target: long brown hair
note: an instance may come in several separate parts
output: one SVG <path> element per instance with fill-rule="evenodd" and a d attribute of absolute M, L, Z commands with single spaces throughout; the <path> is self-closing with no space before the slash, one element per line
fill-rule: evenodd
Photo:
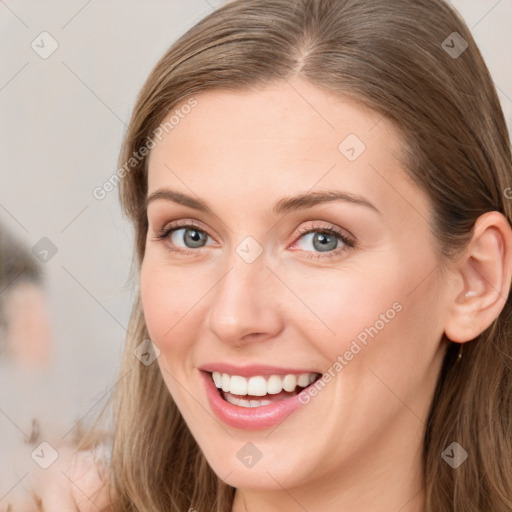
<path fill-rule="evenodd" d="M 138 97 L 120 155 L 120 196 L 123 208 L 135 227 L 137 270 L 144 256 L 147 227 L 145 200 L 147 192 L 147 157 L 139 158 L 142 150 L 162 122 L 179 104 L 207 90 L 257 90 L 269 83 L 298 76 L 323 89 L 353 97 L 394 123 L 405 141 L 404 165 L 414 182 L 429 196 L 433 210 L 431 222 L 432 237 L 441 255 L 451 259 L 469 240 L 476 219 L 485 212 L 498 210 L 511 222 L 512 208 L 503 191 L 512 184 L 512 167 L 509 136 L 493 82 L 473 38 L 461 17 L 442 0 L 236 0 L 208 15 L 173 44 L 151 72 Z M 465 345 L 462 359 L 456 364 L 456 344 L 450 345 L 441 371 L 425 433 L 423 467 L 425 478 L 426 512 L 503 512 L 512 510 L 512 374 L 509 367 L 512 342 L 512 310 L 510 297 L 498 319 L 479 336 Z M 157 364 L 147 366 L 139 362 L 132 352 L 148 335 L 139 296 L 134 304 L 118 386 L 114 394 L 115 430 L 111 467 L 112 484 L 116 499 L 115 511 L 163 512 L 188 510 L 230 512 L 235 490 L 216 477 L 185 424 L 164 383 Z M 440 456 L 452 442 L 458 442 L 470 455 L 455 471 Z"/>

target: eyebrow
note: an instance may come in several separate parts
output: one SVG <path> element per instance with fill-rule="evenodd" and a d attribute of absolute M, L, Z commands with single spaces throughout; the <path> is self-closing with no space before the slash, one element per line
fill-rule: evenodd
<path fill-rule="evenodd" d="M 277 215 L 299 210 L 310 208 L 317 205 L 335 201 L 341 201 L 363 206 L 373 210 L 381 215 L 381 212 L 372 203 L 362 196 L 342 191 L 324 191 L 320 192 L 308 192 L 293 196 L 282 198 L 276 202 L 272 210 L 273 215 Z M 213 214 L 212 210 L 203 200 L 169 189 L 159 189 L 147 196 L 146 203 L 146 207 L 153 201 L 162 199 L 195 209 L 202 212 Z"/>

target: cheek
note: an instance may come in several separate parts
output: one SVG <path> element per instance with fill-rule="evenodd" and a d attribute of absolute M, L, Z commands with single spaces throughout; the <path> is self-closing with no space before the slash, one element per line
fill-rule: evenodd
<path fill-rule="evenodd" d="M 429 290 L 423 284 L 417 291 L 411 292 L 418 284 L 423 266 L 430 269 L 429 262 L 405 259 L 394 253 L 380 254 L 378 259 L 374 256 L 347 262 L 340 271 L 332 268 L 306 268 L 302 265 L 284 265 L 274 269 L 286 286 L 276 279 L 274 285 L 257 294 L 263 308 L 271 308 L 279 314 L 283 323 L 302 332 L 302 337 L 312 343 L 326 357 L 326 361 L 334 361 L 348 350 L 358 351 L 354 341 L 364 348 L 370 345 L 402 345 L 405 336 L 416 335 L 419 327 L 428 326 L 425 318 L 419 321 L 427 306 L 418 304 L 418 294 L 422 302 L 427 302 Z M 148 251 L 141 268 L 140 284 L 142 303 L 148 331 L 152 340 L 164 353 L 177 355 L 189 349 L 193 339 L 197 340 L 213 301 L 213 289 L 218 277 L 213 268 L 195 269 L 168 265 L 154 252 Z"/>
<path fill-rule="evenodd" d="M 339 273 L 327 268 L 325 274 L 316 270 L 315 273 L 303 271 L 286 276 L 286 282 L 292 283 L 297 299 L 291 298 L 288 307 L 289 319 L 303 328 L 308 338 L 325 347 L 322 351 L 332 359 L 349 348 L 351 341 L 358 338 L 363 341 L 369 337 L 367 330 L 376 324 L 377 330 L 382 331 L 397 317 L 398 310 L 402 309 L 401 305 L 406 287 L 403 280 L 389 278 L 394 274 L 392 269 L 384 275 L 380 266 L 365 264 L 358 268 L 347 266 Z"/>
<path fill-rule="evenodd" d="M 287 276 L 287 282 L 294 284 L 294 291 L 303 304 L 294 299 L 295 307 L 288 306 L 288 319 L 301 327 L 305 336 L 314 343 L 330 362 L 335 362 L 340 355 L 346 355 L 352 367 L 382 364 L 383 355 L 395 354 L 399 360 L 407 357 L 412 361 L 420 357 L 423 350 L 433 348 L 442 331 L 433 318 L 438 314 L 435 281 L 427 281 L 415 291 L 421 278 L 423 267 L 431 269 L 427 262 L 414 261 L 414 266 L 410 259 L 406 261 L 390 255 L 385 264 L 379 259 L 379 265 L 369 261 L 360 267 L 348 266 L 340 273 L 327 272 L 306 278 L 304 273 Z"/>
<path fill-rule="evenodd" d="M 140 289 L 142 305 L 148 331 L 153 342 L 164 352 L 172 346 L 174 350 L 179 350 L 181 344 L 187 342 L 179 333 L 185 325 L 189 327 L 187 313 L 191 308 L 200 292 L 196 286 L 185 279 L 179 271 L 169 269 L 157 264 L 153 263 L 151 256 L 146 257 L 141 268 L 140 279 Z"/>
<path fill-rule="evenodd" d="M 189 410 L 190 404 L 179 383 L 185 381 L 186 377 L 183 373 L 188 366 L 187 361 L 191 354 L 192 340 L 197 338 L 194 331 L 193 313 L 196 309 L 191 307 L 197 300 L 198 291 L 197 287 L 191 286 L 180 272 L 151 261 L 151 256 L 147 255 L 141 268 L 140 277 L 140 290 L 143 311 L 149 336 L 152 341 L 160 350 L 160 355 L 157 361 L 163 378 L 170 393 L 179 409 L 185 412 Z"/>

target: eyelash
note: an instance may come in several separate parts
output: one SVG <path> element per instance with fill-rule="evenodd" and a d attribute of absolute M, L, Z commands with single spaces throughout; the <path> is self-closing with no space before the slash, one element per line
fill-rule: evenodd
<path fill-rule="evenodd" d="M 335 257 L 348 250 L 356 246 L 355 240 L 334 227 L 322 225 L 324 226 L 313 226 L 306 228 L 301 228 L 296 239 L 297 240 L 310 233 L 319 233 L 336 236 L 344 245 L 331 251 L 321 252 L 304 251 L 307 259 L 327 259 Z M 208 236 L 205 230 L 195 223 L 189 221 L 182 224 L 172 224 L 165 227 L 159 232 L 155 234 L 156 240 L 162 241 L 168 238 L 175 231 L 181 229 L 192 228 L 202 232 Z M 184 249 L 176 246 L 168 248 L 172 251 L 184 255 L 189 255 L 197 251 L 197 249 Z"/>
<path fill-rule="evenodd" d="M 312 226 L 307 228 L 300 228 L 298 231 L 298 235 L 297 240 L 310 233 L 318 233 L 332 235 L 339 239 L 345 245 L 331 251 L 321 252 L 305 251 L 306 253 L 305 257 L 309 259 L 327 259 L 336 257 L 350 249 L 355 248 L 355 240 L 334 227 L 330 226 Z"/>

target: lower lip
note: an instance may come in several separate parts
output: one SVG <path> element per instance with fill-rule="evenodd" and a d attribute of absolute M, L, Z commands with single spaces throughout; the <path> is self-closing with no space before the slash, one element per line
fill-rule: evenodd
<path fill-rule="evenodd" d="M 251 430 L 263 429 L 274 426 L 282 422 L 294 411 L 302 406 L 297 395 L 286 399 L 259 407 L 249 408 L 234 405 L 224 400 L 221 396 L 213 381 L 210 372 L 199 371 L 204 382 L 208 399 L 211 407 L 215 415 L 223 422 L 236 428 Z"/>

